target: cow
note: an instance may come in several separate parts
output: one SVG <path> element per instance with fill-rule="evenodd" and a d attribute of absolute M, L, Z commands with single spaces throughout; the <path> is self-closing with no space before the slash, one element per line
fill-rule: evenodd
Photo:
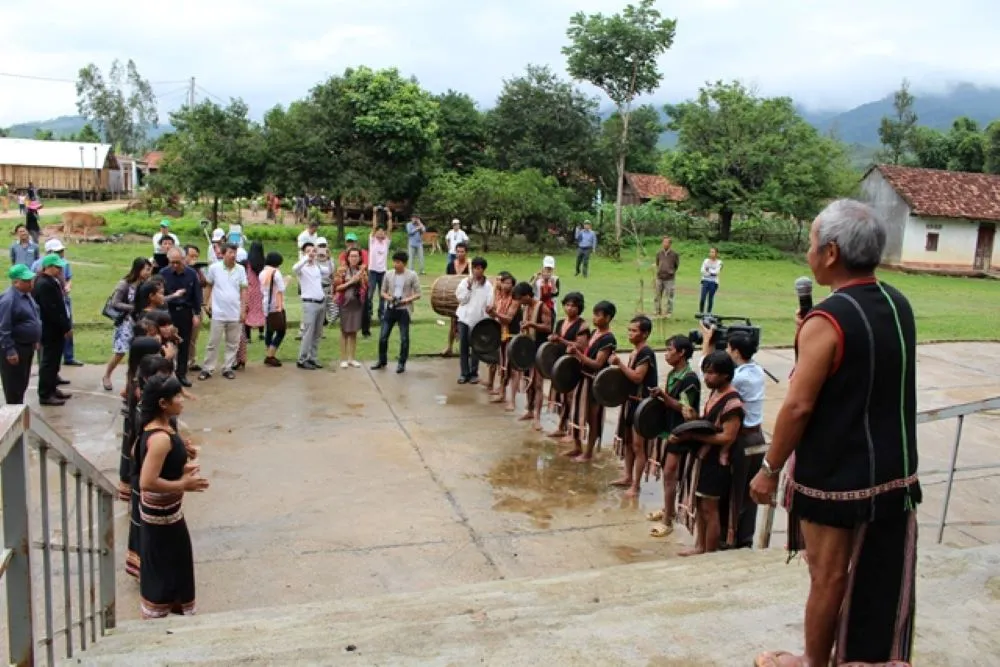
<path fill-rule="evenodd" d="M 95 228 L 104 226 L 106 222 L 104 217 L 85 212 L 73 211 L 62 213 L 62 218 L 63 236 L 68 237 L 75 234 L 84 238 L 90 236 Z"/>

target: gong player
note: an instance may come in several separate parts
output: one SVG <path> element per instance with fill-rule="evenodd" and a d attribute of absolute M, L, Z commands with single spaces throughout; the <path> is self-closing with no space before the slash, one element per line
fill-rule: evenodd
<path fill-rule="evenodd" d="M 523 308 L 520 323 L 521 332 L 533 338 L 535 343 L 535 352 L 548 338 L 552 332 L 553 314 L 543 301 L 535 297 L 535 291 L 532 285 L 526 282 L 521 282 L 514 287 L 513 298 Z M 526 412 L 519 420 L 524 421 L 531 420 L 534 430 L 542 431 L 541 414 L 543 402 L 543 376 L 533 367 L 527 372 Z"/>

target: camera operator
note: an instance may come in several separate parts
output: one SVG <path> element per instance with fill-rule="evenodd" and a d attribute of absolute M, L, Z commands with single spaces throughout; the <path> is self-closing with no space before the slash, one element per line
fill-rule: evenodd
<path fill-rule="evenodd" d="M 727 344 L 726 351 L 737 367 L 731 385 L 739 394 L 744 406 L 744 418 L 738 439 L 733 448 L 730 462 L 733 482 L 730 496 L 727 500 L 729 511 L 720 513 L 723 519 L 722 538 L 723 548 L 751 548 L 756 527 L 757 505 L 751 499 L 749 493 L 749 483 L 761 464 L 765 451 L 765 441 L 762 428 L 766 382 L 764 371 L 753 359 L 757 351 L 757 344 L 745 333 L 738 332 L 730 335 Z M 715 350 L 715 327 L 701 323 L 703 359 Z M 733 518 L 732 525 L 728 525 L 728 518 Z"/>

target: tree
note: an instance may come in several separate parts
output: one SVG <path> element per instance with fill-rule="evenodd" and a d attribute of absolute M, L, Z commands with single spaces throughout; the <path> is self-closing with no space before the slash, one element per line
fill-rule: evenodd
<path fill-rule="evenodd" d="M 984 172 L 992 174 L 1000 174 L 1000 120 L 989 123 L 984 133 Z"/>
<path fill-rule="evenodd" d="M 192 107 L 186 106 L 170 114 L 170 119 L 175 131 L 166 143 L 166 150 L 159 172 L 166 182 L 192 196 L 211 196 L 213 200 L 212 221 L 218 224 L 219 200 L 253 195 L 258 192 L 262 181 L 265 158 L 260 128 L 249 119 L 247 105 L 240 99 L 232 99 L 227 107 L 222 107 L 207 99 Z"/>
<path fill-rule="evenodd" d="M 678 133 L 678 148 L 664 157 L 664 169 L 673 181 L 689 189 L 691 203 L 697 210 L 718 212 L 720 222 L 719 238 L 729 240 L 734 213 L 768 211 L 806 219 L 819 210 L 824 200 L 843 193 L 851 179 L 842 146 L 833 139 L 823 137 L 799 116 L 789 98 L 759 98 L 741 84 L 718 82 L 700 90 L 698 99 L 666 108 L 669 119 L 668 128 Z"/>
<path fill-rule="evenodd" d="M 85 143 L 101 143 L 101 137 L 96 131 L 90 123 L 86 123 L 80 130 L 79 132 L 69 135 L 68 140 Z"/>
<path fill-rule="evenodd" d="M 951 154 L 951 145 L 948 136 L 938 130 L 918 125 L 914 129 L 911 139 L 911 149 L 914 156 L 914 165 L 922 168 L 939 169 L 948 169 L 948 165 Z"/>
<path fill-rule="evenodd" d="M 642 105 L 631 112 L 630 128 L 627 137 L 625 172 L 657 174 L 661 158 L 659 146 L 660 138 L 665 128 L 658 110 L 653 105 Z M 620 113 L 616 112 L 602 123 L 599 145 L 599 154 L 598 177 L 603 188 L 610 190 L 610 185 L 616 182 L 621 139 L 624 121 Z"/>
<path fill-rule="evenodd" d="M 976 121 L 967 117 L 960 117 L 954 121 L 948 136 L 950 154 L 947 166 L 948 170 L 957 171 L 979 173 L 983 171 L 985 159 L 985 150 L 984 135 L 980 132 Z"/>
<path fill-rule="evenodd" d="M 474 100 L 466 94 L 451 90 L 436 97 L 439 109 L 438 124 L 438 136 L 440 159 L 443 168 L 465 174 L 470 173 L 477 167 L 485 164 L 487 140 L 484 114 L 477 108 Z"/>
<path fill-rule="evenodd" d="M 895 118 L 883 116 L 878 132 L 883 148 L 879 155 L 879 159 L 893 164 L 902 164 L 907 155 L 907 148 L 912 145 L 914 133 L 917 121 L 917 115 L 913 110 L 915 98 L 909 91 L 909 81 L 904 79 L 899 90 L 895 92 L 893 105 L 895 110 Z"/>
<path fill-rule="evenodd" d="M 655 0 L 640 0 L 637 6 L 629 4 L 621 14 L 606 16 L 599 14 L 587 15 L 580 11 L 571 18 L 567 34 L 572 43 L 562 50 L 567 59 L 568 71 L 575 79 L 588 81 L 605 92 L 615 105 L 621 118 L 621 134 L 617 154 L 617 186 L 615 223 L 616 239 L 621 240 L 621 207 L 628 139 L 631 105 L 637 96 L 654 92 L 659 86 L 663 76 L 658 67 L 657 58 L 671 48 L 675 35 L 676 21 L 662 18 L 660 12 L 654 8 Z"/>
<path fill-rule="evenodd" d="M 37 140 L 46 141 L 54 141 L 55 137 L 53 132 L 51 129 L 45 130 L 40 128 L 36 128 L 34 132 L 33 139 Z"/>
<path fill-rule="evenodd" d="M 149 82 L 141 77 L 134 62 L 130 59 L 124 67 L 117 58 L 112 64 L 107 81 L 97 66 L 91 63 L 79 71 L 76 87 L 78 112 L 96 125 L 106 142 L 112 144 L 117 150 L 127 153 L 138 152 L 144 144 L 148 127 L 158 124 L 156 99 Z"/>

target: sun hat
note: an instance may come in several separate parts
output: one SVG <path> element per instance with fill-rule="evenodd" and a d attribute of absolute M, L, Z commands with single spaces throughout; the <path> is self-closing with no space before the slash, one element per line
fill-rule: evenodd
<path fill-rule="evenodd" d="M 23 264 L 15 264 L 8 270 L 8 277 L 12 280 L 20 280 L 29 281 L 35 279 L 35 274 L 31 271 L 29 267 Z"/>
<path fill-rule="evenodd" d="M 348 233 L 345 238 L 345 241 L 350 242 L 357 242 L 358 240 L 357 235 L 353 233 Z"/>
<path fill-rule="evenodd" d="M 315 242 L 316 247 L 317 246 L 327 246 L 328 242 L 326 238 L 324 237 L 318 237 Z"/>
<path fill-rule="evenodd" d="M 555 264 L 556 264 L 554 256 L 544 256 L 542 264 L 543 268 L 555 268 Z"/>
<path fill-rule="evenodd" d="M 60 268 L 64 268 L 67 264 L 66 262 L 57 255 L 53 254 L 49 254 L 44 257 L 42 261 L 42 268 L 49 268 L 53 266 L 56 266 Z"/>
<path fill-rule="evenodd" d="M 159 225 L 162 229 L 163 227 L 167 228 L 171 227 L 169 219 L 162 219 L 159 224 Z"/>
<path fill-rule="evenodd" d="M 47 253 L 59 252 L 64 250 L 65 247 L 61 240 L 57 238 L 53 238 L 45 242 L 44 248 Z"/>
<path fill-rule="evenodd" d="M 213 231 L 211 236 L 212 242 L 218 242 L 224 240 L 225 236 L 225 232 L 221 229 L 218 228 Z"/>

